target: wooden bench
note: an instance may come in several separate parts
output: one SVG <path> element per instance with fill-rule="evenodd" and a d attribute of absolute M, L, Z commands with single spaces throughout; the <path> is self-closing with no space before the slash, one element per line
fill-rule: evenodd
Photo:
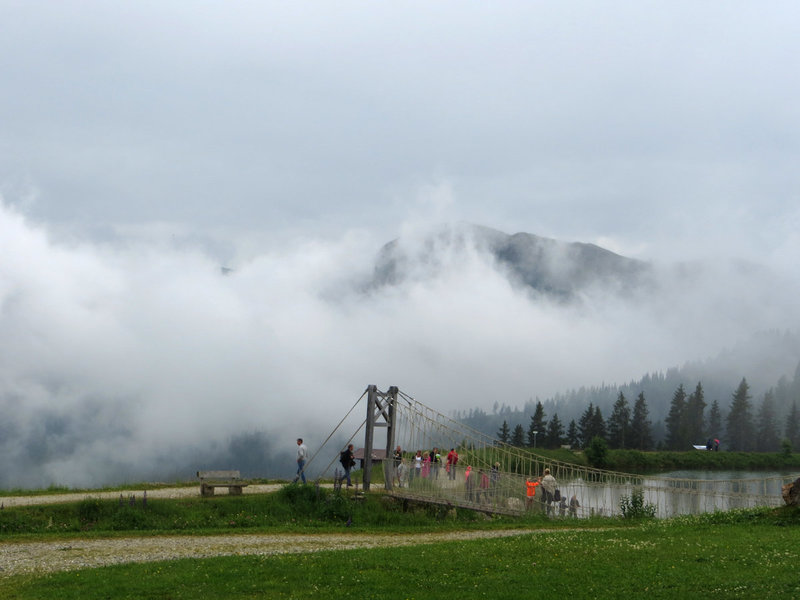
<path fill-rule="evenodd" d="M 211 471 L 198 471 L 196 476 L 200 479 L 201 489 L 201 496 L 213 496 L 215 487 L 227 487 L 229 495 L 241 495 L 243 488 L 249 484 L 242 480 L 238 470 L 232 470 L 228 471 L 222 470 L 215 470 Z"/>

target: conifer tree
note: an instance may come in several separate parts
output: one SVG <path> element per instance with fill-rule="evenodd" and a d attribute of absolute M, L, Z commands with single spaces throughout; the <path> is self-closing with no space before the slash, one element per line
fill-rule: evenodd
<path fill-rule="evenodd" d="M 592 437 L 599 437 L 605 440 L 607 437 L 607 433 L 604 419 L 601 412 L 599 406 L 596 406 L 592 420 L 592 427 L 593 433 Z"/>
<path fill-rule="evenodd" d="M 514 429 L 512 433 L 511 440 L 511 445 L 519 447 L 524 447 L 524 429 L 521 424 L 517 424 Z"/>
<path fill-rule="evenodd" d="M 686 428 L 687 442 L 691 444 L 699 444 L 706 441 L 704 417 L 704 412 L 706 405 L 702 385 L 698 381 L 695 391 L 690 394 L 686 406 Z"/>
<path fill-rule="evenodd" d="M 709 438 L 714 439 L 718 439 L 722 433 L 722 417 L 718 401 L 715 399 L 712 403 L 709 412 L 707 433 Z"/>
<path fill-rule="evenodd" d="M 640 392 L 634 405 L 631 423 L 631 447 L 640 450 L 644 451 L 652 449 L 653 445 L 651 423 L 648 417 L 649 412 L 646 403 L 644 392 Z"/>
<path fill-rule="evenodd" d="M 580 440 L 580 447 L 587 448 L 593 436 L 594 406 L 591 402 L 580 418 L 578 424 L 578 429 Z"/>
<path fill-rule="evenodd" d="M 531 419 L 527 433 L 527 442 L 529 447 L 535 447 L 537 435 L 543 438 L 546 434 L 546 424 L 545 415 L 541 401 L 537 401 L 534 413 Z M 538 432 L 535 434 L 532 432 Z"/>
<path fill-rule="evenodd" d="M 611 449 L 623 449 L 629 447 L 630 429 L 630 409 L 627 401 L 622 391 L 620 391 L 607 424 L 608 440 L 608 444 Z"/>
<path fill-rule="evenodd" d="M 504 444 L 508 444 L 510 439 L 510 429 L 508 424 L 506 420 L 504 420 L 500 429 L 497 433 L 497 439 Z"/>
<path fill-rule="evenodd" d="M 750 402 L 749 387 L 744 377 L 733 395 L 730 410 L 727 418 L 726 441 L 728 448 L 735 451 L 750 451 L 754 445 L 754 431 L 753 420 Z"/>
<path fill-rule="evenodd" d="M 797 402 L 794 401 L 786 419 L 785 437 L 791 443 L 792 449 L 796 452 L 800 450 L 800 416 L 798 413 Z"/>
<path fill-rule="evenodd" d="M 755 449 L 761 452 L 777 452 L 780 448 L 780 442 L 775 415 L 773 391 L 770 389 L 765 393 L 758 411 L 758 419 Z"/>
<path fill-rule="evenodd" d="M 666 422 L 667 433 L 666 434 L 666 448 L 669 450 L 686 450 L 688 437 L 686 434 L 686 395 L 682 384 L 680 384 L 673 396 Z"/>
<path fill-rule="evenodd" d="M 573 448 L 578 448 L 580 444 L 580 440 L 577 425 L 574 419 L 572 419 L 569 424 L 567 429 L 566 438 L 566 442 Z"/>
<path fill-rule="evenodd" d="M 564 433 L 564 429 L 556 412 L 550 420 L 547 427 L 546 438 L 546 446 L 549 448 L 559 448 L 563 441 Z"/>

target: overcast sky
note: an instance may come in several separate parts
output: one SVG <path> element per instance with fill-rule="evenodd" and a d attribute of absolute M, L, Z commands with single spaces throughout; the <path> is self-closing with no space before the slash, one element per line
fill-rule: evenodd
<path fill-rule="evenodd" d="M 105 397 L 143 407 L 129 425 L 136 440 L 156 444 L 177 418 L 188 427 L 220 433 L 314 420 L 312 406 L 331 406 L 319 429 L 372 383 L 449 396 L 429 403 L 445 410 L 461 401 L 512 404 L 577 385 L 632 378 L 714 352 L 756 329 L 798 325 L 794 308 L 800 240 L 800 7 L 794 2 L 187 2 L 37 2 L 0 0 L 0 287 L 3 390 L 35 424 L 41 413 Z M 683 331 L 666 305 L 636 313 L 610 303 L 578 316 L 548 307 L 533 307 L 480 259 L 459 265 L 446 279 L 367 302 L 351 294 L 349 285 L 370 271 L 375 253 L 389 239 L 454 220 L 600 245 L 622 254 L 654 262 L 736 258 L 763 265 L 784 279 L 785 287 L 721 310 L 730 282 L 714 280 L 713 293 L 689 290 Z M 236 269 L 228 278 L 218 276 L 221 264 Z"/>

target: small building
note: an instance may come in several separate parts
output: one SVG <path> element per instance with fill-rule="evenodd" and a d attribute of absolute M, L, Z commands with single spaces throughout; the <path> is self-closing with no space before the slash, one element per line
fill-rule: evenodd
<path fill-rule="evenodd" d="M 386 459 L 386 449 L 373 449 L 371 455 L 372 463 L 373 465 L 380 464 Z M 354 459 L 360 462 L 360 468 L 364 468 L 365 449 L 362 447 L 354 451 Z"/>

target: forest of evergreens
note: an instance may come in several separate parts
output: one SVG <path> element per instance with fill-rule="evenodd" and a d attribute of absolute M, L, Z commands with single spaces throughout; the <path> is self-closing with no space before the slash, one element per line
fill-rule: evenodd
<path fill-rule="evenodd" d="M 528 401 L 522 410 L 495 403 L 492 413 L 477 409 L 454 415 L 471 426 L 504 442 L 517 446 L 551 448 L 568 445 L 574 448 L 585 448 L 594 437 L 604 438 L 610 449 L 659 450 L 690 450 L 694 445 L 719 444 L 722 450 L 768 452 L 800 448 L 800 418 L 797 407 L 800 402 L 800 363 L 796 363 L 792 380 L 782 373 L 773 384 L 765 384 L 763 373 L 759 371 L 761 392 L 755 397 L 746 375 L 719 377 L 720 369 L 707 368 L 706 372 L 713 394 L 709 394 L 703 379 L 705 365 L 691 364 L 662 373 L 645 375 L 641 380 L 620 386 L 605 385 L 577 390 L 542 401 Z M 798 337 L 783 333 L 779 339 L 794 348 Z"/>

